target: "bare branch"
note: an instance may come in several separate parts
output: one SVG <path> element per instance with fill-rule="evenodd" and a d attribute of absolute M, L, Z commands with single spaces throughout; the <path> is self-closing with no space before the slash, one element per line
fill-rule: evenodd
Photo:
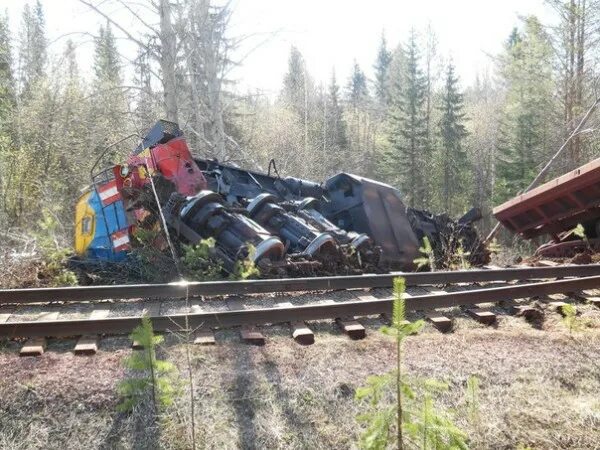
<path fill-rule="evenodd" d="M 134 37 L 131 33 L 108 15 L 101 10 L 92 3 L 88 1 L 84 0 L 78 0 L 82 3 L 95 11 L 103 17 L 127 36 L 127 38 L 134 42 L 139 46 L 148 50 L 148 51 L 152 51 L 149 47 L 138 39 Z"/>
<path fill-rule="evenodd" d="M 150 25 L 141 18 L 138 13 L 131 8 L 127 3 L 122 0 L 116 0 L 124 7 L 137 19 L 147 28 L 154 34 L 158 36 L 158 34 L 156 29 L 157 28 Z"/>

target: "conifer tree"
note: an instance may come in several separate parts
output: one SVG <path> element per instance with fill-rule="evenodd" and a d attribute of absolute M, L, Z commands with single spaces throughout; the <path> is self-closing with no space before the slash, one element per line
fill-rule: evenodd
<path fill-rule="evenodd" d="M 306 105 L 309 86 L 309 81 L 307 78 L 305 63 L 303 56 L 295 46 L 292 45 L 288 62 L 288 70 L 284 77 L 282 96 L 283 103 L 289 108 L 296 112 L 303 119 L 306 112 Z"/>
<path fill-rule="evenodd" d="M 121 65 L 114 35 L 109 22 L 104 26 L 100 26 L 98 35 L 95 39 L 95 47 L 94 64 L 95 80 L 96 84 L 104 84 L 117 85 L 121 83 Z"/>
<path fill-rule="evenodd" d="M 134 83 L 139 89 L 139 93 L 134 113 L 137 120 L 138 129 L 146 129 L 152 126 L 157 116 L 161 114 L 161 106 L 157 95 L 154 91 L 151 81 L 151 70 L 149 54 L 144 50 L 140 50 L 136 58 L 135 63 Z M 197 139 L 190 139 L 194 144 Z M 195 119 L 195 123 L 201 122 Z M 191 138 L 195 138 L 194 134 Z M 192 114 L 196 119 L 195 114 Z"/>
<path fill-rule="evenodd" d="M 443 206 L 442 210 L 450 214 L 457 214 L 461 212 L 459 208 L 461 199 L 465 199 L 464 194 L 468 191 L 465 189 L 466 175 L 468 171 L 468 160 L 464 142 L 467 133 L 464 125 L 465 115 L 463 111 L 463 94 L 459 91 L 458 82 L 453 64 L 449 63 L 447 67 L 445 83 L 440 106 L 441 118 L 438 125 L 440 139 L 439 164 L 441 176 L 436 179 L 441 182 L 440 191 Z"/>
<path fill-rule="evenodd" d="M 63 83 L 61 95 L 61 106 L 56 117 L 58 122 L 57 126 L 61 131 L 62 140 L 70 150 L 68 159 L 65 154 L 60 154 L 60 172 L 63 177 L 72 181 L 66 184 L 60 193 L 65 198 L 76 198 L 81 186 L 89 183 L 89 174 L 87 170 L 83 171 L 81 167 L 86 167 L 90 164 L 89 159 L 88 149 L 80 144 L 89 131 L 89 125 L 86 119 L 89 112 L 89 103 L 86 98 L 85 82 L 81 77 L 77 61 L 76 48 L 72 41 L 68 39 L 61 60 L 59 75 Z"/>
<path fill-rule="evenodd" d="M 116 44 L 116 40 L 109 23 L 104 26 L 100 26 L 95 42 L 94 57 L 94 71 L 95 75 L 92 84 L 92 105 L 90 109 L 90 130 L 88 136 L 90 140 L 88 146 L 96 155 L 106 146 L 115 141 L 117 136 L 122 136 L 126 134 L 126 129 L 123 117 L 128 113 L 126 100 L 122 86 L 121 63 Z"/>
<path fill-rule="evenodd" d="M 505 50 L 500 61 L 500 71 L 506 90 L 506 99 L 501 120 L 501 134 L 497 148 L 498 152 L 498 161 L 497 168 L 498 178 L 497 201 L 502 200 L 525 188 L 535 176 L 537 165 L 547 160 L 546 152 L 550 147 L 547 143 L 550 136 L 550 119 L 556 110 L 552 98 L 552 49 L 541 25 L 535 17 L 528 17 L 525 22 L 525 30 L 521 33 L 514 29 L 505 45 Z"/>
<path fill-rule="evenodd" d="M 12 70 L 12 57 L 10 35 L 10 31 L 8 21 L 8 16 L 0 14 L 0 129 L 6 130 L 5 126 L 10 111 L 14 105 L 15 98 L 14 87 L 14 80 Z"/>
<path fill-rule="evenodd" d="M 26 96 L 35 82 L 42 78 L 44 74 L 44 70 L 47 60 L 47 39 L 45 33 L 45 19 L 43 9 L 39 0 L 37 0 L 33 10 L 26 3 L 23 10 L 19 48 L 19 65 L 21 93 Z"/>
<path fill-rule="evenodd" d="M 351 107 L 355 109 L 364 104 L 368 97 L 367 80 L 365 75 L 358 64 L 355 59 L 352 73 L 348 81 L 347 90 L 347 100 Z"/>
<path fill-rule="evenodd" d="M 426 164 L 430 163 L 429 151 L 425 146 L 426 142 L 425 113 L 425 80 L 419 66 L 420 60 L 414 29 L 410 35 L 405 54 L 406 60 L 401 67 L 402 73 L 396 78 L 388 121 L 388 137 L 390 148 L 386 154 L 385 163 L 391 173 L 392 182 L 399 184 L 410 206 L 426 207 L 428 198 L 426 177 L 431 175 L 427 172 Z"/>
<path fill-rule="evenodd" d="M 330 83 L 327 92 L 325 102 L 325 141 L 327 156 L 331 157 L 328 160 L 329 164 L 328 172 L 333 173 L 340 170 L 344 157 L 347 152 L 348 148 L 347 128 L 344 118 L 344 113 L 340 97 L 340 89 L 337 83 L 335 72 L 332 72 Z"/>
<path fill-rule="evenodd" d="M 388 50 L 385 36 L 382 31 L 379 49 L 375 63 L 373 67 L 375 74 L 375 78 L 373 83 L 375 98 L 381 106 L 387 105 L 389 98 L 389 71 L 392 58 L 392 53 Z"/>

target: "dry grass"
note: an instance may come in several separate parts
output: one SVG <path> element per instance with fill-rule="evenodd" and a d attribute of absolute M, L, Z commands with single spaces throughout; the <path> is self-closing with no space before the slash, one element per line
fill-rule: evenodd
<path fill-rule="evenodd" d="M 587 306 L 583 312 L 589 327 L 580 337 L 571 337 L 555 315 L 538 330 L 511 316 L 500 317 L 498 328 L 486 328 L 459 317 L 455 333 L 443 336 L 428 325 L 423 332 L 406 340 L 406 369 L 411 375 L 437 378 L 448 382 L 451 388 L 439 400 L 442 405 L 456 410 L 456 422 L 469 433 L 472 448 L 597 448 L 600 441 L 600 323 L 599 314 Z M 263 348 L 239 344 L 235 331 L 218 332 L 218 346 L 193 348 L 197 434 L 201 448 L 354 448 L 358 433 L 355 417 L 360 410 L 352 395 L 368 375 L 392 369 L 394 358 L 393 342 L 375 331 L 379 322 L 371 321 L 367 340 L 351 342 L 327 322 L 315 323 L 316 344 L 306 347 L 297 345 L 282 326 L 265 329 L 268 342 Z M 54 342 L 42 358 L 18 358 L 14 342 L 0 351 L 0 449 L 23 448 L 156 448 L 189 449 L 188 397 L 184 395 L 154 423 L 144 409 L 125 416 L 116 412 L 115 384 L 124 376 L 121 362 L 128 353 L 126 338 L 103 340 L 102 351 L 94 357 L 75 357 L 69 352 L 74 341 Z M 471 374 L 480 378 L 480 421 L 472 424 L 465 411 L 465 384 Z M 184 370 L 184 347 L 171 336 L 164 349 L 165 356 Z"/>

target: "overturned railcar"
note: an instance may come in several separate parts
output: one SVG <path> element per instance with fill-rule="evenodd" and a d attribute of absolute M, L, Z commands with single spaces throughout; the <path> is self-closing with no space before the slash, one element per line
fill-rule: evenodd
<path fill-rule="evenodd" d="M 516 197 L 494 208 L 493 215 L 506 229 L 527 239 L 550 236 L 551 240 L 537 249 L 536 254 L 545 257 L 568 257 L 590 248 L 600 250 L 600 158 L 584 165 Z M 572 231 L 580 223 L 584 228 L 586 239 L 584 240 Z"/>
<path fill-rule="evenodd" d="M 211 160 L 193 157 L 177 124 L 161 120 L 147 134 L 125 162 L 93 174 L 91 187 L 79 198 L 76 217 L 76 251 L 81 256 L 109 260 L 122 260 L 131 248 L 136 228 L 161 227 L 161 214 L 176 242 L 194 244 L 202 239 L 214 238 L 216 253 L 226 268 L 231 268 L 239 258 L 251 257 L 261 267 L 316 263 L 352 267 L 360 271 L 397 269 L 412 270 L 423 238 L 427 236 L 438 255 L 448 251 L 452 245 L 463 245 L 474 264 L 484 264 L 488 257 L 487 251 L 477 236 L 472 223 L 479 215 L 471 213 L 458 221 L 405 207 L 398 190 L 386 184 L 351 174 L 339 173 L 323 183 L 248 170 Z"/>

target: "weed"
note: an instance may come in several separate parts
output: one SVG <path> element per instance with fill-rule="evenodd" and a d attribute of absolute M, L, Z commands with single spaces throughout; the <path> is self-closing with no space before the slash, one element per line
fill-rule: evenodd
<path fill-rule="evenodd" d="M 44 254 L 44 275 L 50 279 L 50 284 L 53 286 L 72 286 L 78 284 L 78 279 L 74 272 L 66 268 L 67 262 L 70 255 L 70 251 L 66 249 L 55 249 L 53 250 L 47 249 Z"/>
<path fill-rule="evenodd" d="M 591 252 L 592 248 L 588 238 L 586 234 L 585 229 L 582 224 L 578 223 L 576 227 L 571 230 L 572 233 L 576 236 L 585 241 L 587 247 Z"/>
<path fill-rule="evenodd" d="M 164 241 L 161 230 L 157 227 L 150 229 L 145 229 L 140 227 L 135 229 L 133 236 L 134 247 L 128 259 L 142 280 L 156 282 L 163 282 L 170 281 L 175 277 L 178 267 L 174 266 L 172 256 L 165 253 L 164 248 Z"/>
<path fill-rule="evenodd" d="M 466 401 L 468 409 L 468 415 L 469 419 L 475 426 L 479 425 L 480 421 L 479 412 L 479 379 L 475 376 L 470 376 L 467 380 L 467 396 Z"/>
<path fill-rule="evenodd" d="M 78 284 L 78 279 L 75 273 L 67 268 L 67 263 L 71 254 L 71 250 L 62 247 L 57 239 L 59 223 L 50 210 L 44 209 L 42 212 L 42 219 L 38 224 L 39 232 L 35 233 L 36 242 L 39 246 L 42 257 L 43 263 L 42 273 L 44 278 L 49 280 L 51 286 L 72 286 Z"/>
<path fill-rule="evenodd" d="M 254 257 L 256 253 L 256 249 L 253 245 L 249 244 L 247 246 L 248 255 L 243 259 L 238 259 L 235 264 L 233 272 L 230 275 L 230 279 L 241 280 L 259 276 L 260 272 L 256 266 L 254 262 Z"/>
<path fill-rule="evenodd" d="M 222 278 L 222 266 L 212 256 L 216 242 L 214 238 L 208 238 L 202 240 L 195 245 L 185 245 L 182 259 L 184 275 L 194 280 L 205 281 L 216 280 Z"/>

